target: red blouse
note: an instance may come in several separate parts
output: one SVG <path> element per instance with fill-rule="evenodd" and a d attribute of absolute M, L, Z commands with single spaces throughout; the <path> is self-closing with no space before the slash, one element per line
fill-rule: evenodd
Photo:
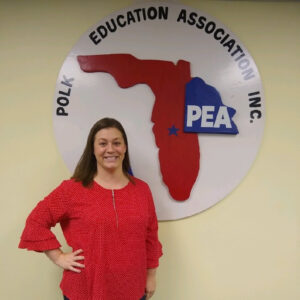
<path fill-rule="evenodd" d="M 64 270 L 62 281 L 60 285 L 64 295 L 73 300 L 136 300 L 141 298 L 145 291 L 147 269 L 157 267 L 159 258 L 162 254 L 161 246 L 157 235 L 158 227 L 154 204 L 150 190 L 146 183 L 134 177 L 135 184 L 131 183 L 121 189 L 113 190 L 105 189 L 95 182 L 88 189 L 80 183 L 73 180 L 66 180 L 37 205 L 27 219 L 25 228 L 22 234 L 19 248 L 27 248 L 28 250 L 41 251 L 59 248 L 60 244 L 50 229 L 59 222 L 67 242 L 74 250 L 83 249 L 85 267 L 80 273 Z"/>

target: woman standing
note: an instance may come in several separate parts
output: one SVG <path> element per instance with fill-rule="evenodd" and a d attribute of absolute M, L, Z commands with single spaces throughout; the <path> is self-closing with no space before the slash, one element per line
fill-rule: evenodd
<path fill-rule="evenodd" d="M 90 131 L 85 149 L 71 179 L 63 181 L 58 187 L 36 206 L 27 219 L 25 228 L 21 237 L 19 247 L 46 253 L 53 262 L 65 270 L 60 286 L 66 299 L 73 300 L 131 300 L 148 299 L 153 295 L 156 286 L 155 275 L 159 258 L 162 254 L 161 247 L 157 234 L 158 227 L 154 204 L 150 190 L 146 183 L 129 175 L 130 167 L 127 137 L 122 125 L 114 119 L 104 118 L 94 124 Z M 67 242 L 74 250 L 70 253 L 63 253 L 60 249 L 60 245 L 50 228 L 59 222 Z"/>

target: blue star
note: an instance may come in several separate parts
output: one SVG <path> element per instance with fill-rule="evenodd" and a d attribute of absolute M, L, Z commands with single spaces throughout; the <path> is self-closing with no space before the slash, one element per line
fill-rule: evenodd
<path fill-rule="evenodd" d="M 167 129 L 169 130 L 169 136 L 172 135 L 179 136 L 176 134 L 178 133 L 176 132 L 180 130 L 174 126 L 176 125 L 172 125 L 172 127 Z"/>

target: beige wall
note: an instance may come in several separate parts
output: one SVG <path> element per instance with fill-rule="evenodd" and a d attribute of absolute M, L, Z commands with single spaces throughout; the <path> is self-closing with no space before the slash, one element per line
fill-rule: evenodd
<path fill-rule="evenodd" d="M 300 112 L 300 41 L 300 3 L 284 1 L 191 1 L 182 2 L 204 11 L 222 22 L 236 34 L 252 55 L 260 71 L 264 86 L 266 103 L 266 122 L 264 139 L 258 156 L 252 168 L 244 180 L 228 197 L 212 208 L 200 214 L 183 220 L 160 223 L 160 237 L 164 246 L 164 254 L 158 276 L 158 291 L 153 299 L 196 300 L 300 300 Z M 0 1 L 0 26 L 1 134 L 0 287 L 0 299 L 17 300 L 46 300 L 61 299 L 58 287 L 62 272 L 43 255 L 17 249 L 18 241 L 27 215 L 37 202 L 63 179 L 70 175 L 56 147 L 52 126 L 52 106 L 57 75 L 68 52 L 86 30 L 105 16 L 132 3 L 134 1 L 28 1 Z M 56 228 L 57 233 L 62 241 L 60 230 Z"/>

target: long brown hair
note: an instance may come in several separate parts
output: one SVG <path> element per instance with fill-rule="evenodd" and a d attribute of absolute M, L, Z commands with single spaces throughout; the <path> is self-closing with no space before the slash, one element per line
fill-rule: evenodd
<path fill-rule="evenodd" d="M 122 164 L 122 169 L 124 174 L 130 181 L 134 183 L 133 179 L 130 175 L 131 169 L 129 157 L 128 142 L 126 134 L 124 129 L 120 122 L 112 118 L 103 118 L 95 123 L 91 129 L 88 136 L 86 145 L 83 153 L 79 161 L 71 178 L 77 181 L 81 181 L 83 185 L 87 187 L 92 183 L 95 176 L 97 172 L 97 164 L 96 159 L 94 155 L 94 142 L 96 133 L 102 129 L 107 128 L 114 128 L 118 129 L 121 133 L 124 140 L 126 146 L 126 150 L 124 158 Z"/>

